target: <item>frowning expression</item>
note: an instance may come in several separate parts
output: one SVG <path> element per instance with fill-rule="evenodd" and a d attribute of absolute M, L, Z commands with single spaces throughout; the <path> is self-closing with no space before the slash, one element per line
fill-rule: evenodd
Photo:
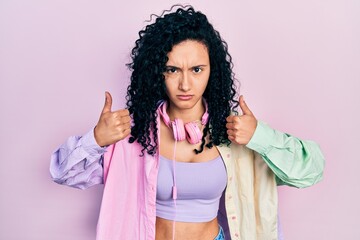
<path fill-rule="evenodd" d="M 166 64 L 166 70 L 164 74 L 165 78 L 166 92 L 170 101 L 170 107 L 181 109 L 189 109 L 200 106 L 202 97 L 208 83 L 210 72 L 210 63 L 208 50 L 205 44 L 195 40 L 186 40 L 173 46 L 172 50 L 168 54 L 168 61 Z"/>

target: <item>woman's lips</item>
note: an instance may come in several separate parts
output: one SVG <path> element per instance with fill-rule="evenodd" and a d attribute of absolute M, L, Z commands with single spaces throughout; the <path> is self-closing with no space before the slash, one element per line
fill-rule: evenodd
<path fill-rule="evenodd" d="M 178 99 L 185 101 L 189 100 L 194 96 L 190 95 L 177 95 Z"/>

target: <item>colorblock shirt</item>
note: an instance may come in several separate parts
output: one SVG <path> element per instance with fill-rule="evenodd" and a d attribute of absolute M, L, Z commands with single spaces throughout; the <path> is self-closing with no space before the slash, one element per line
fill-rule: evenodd
<path fill-rule="evenodd" d="M 265 240 L 278 239 L 277 203 L 277 185 L 287 185 L 300 188 L 311 186 L 321 180 L 324 166 L 324 158 L 319 147 L 315 142 L 301 140 L 288 134 L 277 131 L 259 120 L 254 135 L 246 146 L 235 144 L 217 146 L 227 170 L 227 186 L 221 199 L 218 215 L 218 221 L 224 229 L 227 239 L 256 240 L 261 239 Z M 157 176 L 159 164 L 158 148 L 154 157 L 146 153 L 140 158 L 141 146 L 137 142 L 130 144 L 126 138 L 106 148 L 102 148 L 97 145 L 92 130 L 81 137 L 70 137 L 67 142 L 53 153 L 51 159 L 50 170 L 53 180 L 58 183 L 82 189 L 98 184 L 103 183 L 104 187 L 103 198 L 97 228 L 97 240 L 140 239 L 155 239 L 156 199 Z M 159 136 L 158 147 L 161 140 Z"/>

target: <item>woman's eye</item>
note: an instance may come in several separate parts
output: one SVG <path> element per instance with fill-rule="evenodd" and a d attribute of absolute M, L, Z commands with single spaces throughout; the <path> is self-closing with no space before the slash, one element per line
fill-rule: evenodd
<path fill-rule="evenodd" d="M 166 71 L 168 73 L 176 73 L 177 71 L 177 69 L 175 68 L 167 68 Z"/>
<path fill-rule="evenodd" d="M 199 73 L 203 70 L 199 67 L 194 67 L 193 71 L 196 73 Z"/>

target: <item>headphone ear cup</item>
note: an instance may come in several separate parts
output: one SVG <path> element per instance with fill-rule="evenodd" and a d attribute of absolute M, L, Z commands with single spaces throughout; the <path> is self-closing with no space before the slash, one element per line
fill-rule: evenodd
<path fill-rule="evenodd" d="M 190 123 L 185 124 L 186 136 L 187 141 L 192 144 L 196 144 L 200 142 L 202 138 L 202 134 L 203 135 L 199 128 L 197 124 L 193 122 L 188 122 Z"/>
<path fill-rule="evenodd" d="M 172 127 L 174 138 L 174 139 L 178 141 L 182 141 L 185 140 L 186 136 L 184 125 L 182 120 L 180 119 L 175 119 L 175 120 L 170 123 L 172 123 Z"/>
<path fill-rule="evenodd" d="M 158 110 L 166 126 L 172 129 L 174 138 L 177 141 L 182 141 L 186 139 L 189 143 L 194 144 L 198 144 L 201 140 L 203 135 L 196 122 L 190 122 L 184 125 L 183 121 L 180 119 L 176 119 L 173 121 L 171 121 L 166 111 L 168 105 L 167 101 L 163 101 L 160 106 Z M 207 103 L 203 98 L 203 102 L 205 107 L 205 112 L 202 117 L 201 120 L 201 124 L 205 126 L 207 122 L 209 117 L 208 111 L 208 107 Z"/>

